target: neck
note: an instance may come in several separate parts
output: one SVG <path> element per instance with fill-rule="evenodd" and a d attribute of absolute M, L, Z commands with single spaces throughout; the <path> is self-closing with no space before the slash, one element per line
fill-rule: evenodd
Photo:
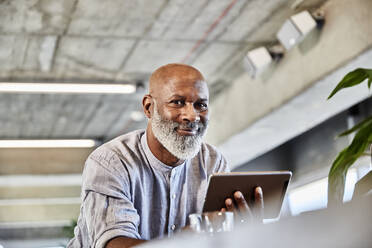
<path fill-rule="evenodd" d="M 163 163 L 170 166 L 177 166 L 183 163 L 185 161 L 179 159 L 173 155 L 158 141 L 153 132 L 151 126 L 150 122 L 147 126 L 147 142 L 150 150 L 156 158 L 162 162 Z"/>

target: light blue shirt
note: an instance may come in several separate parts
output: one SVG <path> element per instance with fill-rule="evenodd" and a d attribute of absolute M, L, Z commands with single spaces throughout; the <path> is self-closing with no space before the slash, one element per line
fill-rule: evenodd
<path fill-rule="evenodd" d="M 83 173 L 82 196 L 82 203 L 77 226 L 75 230 L 75 236 L 66 247 L 104 247 L 107 241 L 115 237 L 120 236 L 147 240 L 171 235 L 186 225 L 190 213 L 201 213 L 208 183 L 209 176 L 214 173 L 228 171 L 226 160 L 213 146 L 203 143 L 199 153 L 193 158 L 176 167 L 168 166 L 157 159 L 150 150 L 147 144 L 146 134 L 144 130 L 139 130 L 118 137 L 96 149 L 87 159 Z"/>

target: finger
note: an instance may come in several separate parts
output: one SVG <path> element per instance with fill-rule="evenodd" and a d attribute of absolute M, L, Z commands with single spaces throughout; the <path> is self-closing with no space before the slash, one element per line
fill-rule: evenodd
<path fill-rule="evenodd" d="M 240 191 L 236 191 L 234 194 L 234 197 L 238 207 L 239 211 L 242 215 L 251 215 L 251 210 L 248 205 L 248 204 L 245 199 L 243 195 Z"/>
<path fill-rule="evenodd" d="M 226 212 L 226 208 L 221 208 L 220 212 L 223 212 L 221 213 Z"/>
<path fill-rule="evenodd" d="M 240 215 L 238 210 L 235 206 L 232 199 L 231 198 L 227 198 L 225 201 L 225 203 L 227 211 L 232 212 L 233 212 L 235 221 L 237 221 L 237 222 L 241 220 L 242 219 L 238 216 Z"/>
<path fill-rule="evenodd" d="M 233 204 L 233 202 L 231 198 L 227 198 L 225 201 L 225 203 L 227 211 L 234 212 L 236 212 L 235 208 Z"/>
<path fill-rule="evenodd" d="M 236 213 L 237 215 L 237 221 L 241 222 L 242 223 L 248 221 L 252 221 L 253 219 L 252 211 L 251 210 L 243 195 L 240 191 L 236 191 L 234 194 L 234 198 L 237 204 L 239 210 L 240 211 Z"/>
<path fill-rule="evenodd" d="M 262 188 L 259 186 L 255 188 L 255 209 L 256 217 L 259 219 L 263 219 L 264 215 L 264 207 L 263 192 Z"/>

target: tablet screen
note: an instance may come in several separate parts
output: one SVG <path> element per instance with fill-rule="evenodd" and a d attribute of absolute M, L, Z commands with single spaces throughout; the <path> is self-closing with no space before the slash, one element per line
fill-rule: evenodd
<path fill-rule="evenodd" d="M 241 191 L 250 206 L 254 199 L 254 189 L 258 186 L 262 187 L 264 203 L 264 219 L 271 219 L 276 218 L 279 216 L 283 200 L 292 174 L 290 171 L 266 171 L 264 172 L 241 172 L 219 173 L 213 174 L 210 178 L 207 192 L 203 208 L 203 212 L 218 211 L 225 207 L 224 200 L 229 197 L 233 199 L 233 193 L 236 191 Z"/>

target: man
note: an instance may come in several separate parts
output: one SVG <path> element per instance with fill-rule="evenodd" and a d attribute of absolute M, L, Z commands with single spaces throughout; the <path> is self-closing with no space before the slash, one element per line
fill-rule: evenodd
<path fill-rule="evenodd" d="M 129 247 L 151 239 L 170 235 L 187 225 L 188 214 L 201 212 L 204 198 L 206 193 L 208 177 L 213 173 L 228 171 L 227 163 L 224 158 L 214 147 L 202 142 L 207 128 L 209 116 L 208 112 L 209 96 L 207 84 L 199 71 L 191 66 L 180 64 L 168 64 L 156 70 L 150 77 L 149 94 L 145 95 L 142 102 L 144 112 L 149 120 L 146 130 L 139 130 L 120 136 L 96 149 L 87 159 L 83 174 L 82 197 L 81 211 L 75 231 L 75 238 L 69 242 L 68 247 Z M 235 202 L 231 199 L 226 200 L 227 210 L 245 213 L 250 213 L 249 208 L 240 192 L 235 192 Z M 260 194 L 262 200 L 262 192 L 256 190 L 256 194 Z"/>

